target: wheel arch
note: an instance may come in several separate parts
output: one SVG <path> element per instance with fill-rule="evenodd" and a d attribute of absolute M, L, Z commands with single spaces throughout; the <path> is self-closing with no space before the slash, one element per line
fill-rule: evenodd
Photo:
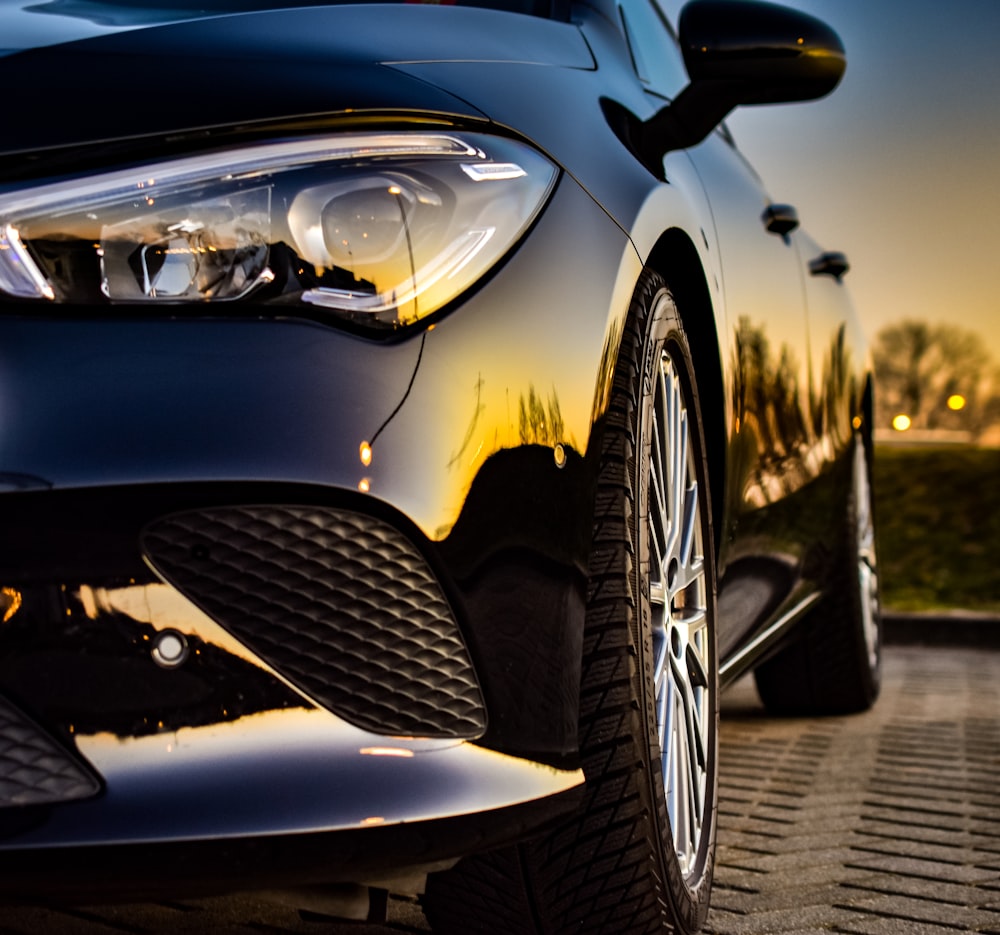
<path fill-rule="evenodd" d="M 673 228 L 664 232 L 651 250 L 645 265 L 658 273 L 665 279 L 673 293 L 688 339 L 697 378 L 711 489 L 712 523 L 716 531 L 723 529 L 724 490 L 727 473 L 726 464 L 726 400 L 719 339 L 715 315 L 705 274 L 697 249 L 688 235 L 680 229 Z M 714 547 L 718 560 L 721 537 L 716 533 Z"/>

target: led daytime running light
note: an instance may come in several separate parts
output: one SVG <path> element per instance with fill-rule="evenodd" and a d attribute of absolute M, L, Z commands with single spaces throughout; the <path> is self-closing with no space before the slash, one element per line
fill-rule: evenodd
<path fill-rule="evenodd" d="M 396 157 L 471 157 L 486 158 L 484 152 L 452 136 L 394 134 L 376 135 L 347 134 L 341 136 L 254 145 L 250 147 L 189 157 L 151 167 L 114 171 L 92 180 L 76 180 L 43 185 L 25 192 L 0 195 L 0 218 L 43 208 L 61 208 L 60 202 L 71 200 L 76 207 L 110 202 L 122 195 L 147 197 L 154 196 L 164 188 L 214 177 L 225 180 L 247 179 L 316 163 Z"/>
<path fill-rule="evenodd" d="M 53 289 L 25 249 L 18 231 L 14 226 L 8 224 L 0 228 L 0 290 L 20 298 L 42 298 L 53 300 L 55 296 Z"/>

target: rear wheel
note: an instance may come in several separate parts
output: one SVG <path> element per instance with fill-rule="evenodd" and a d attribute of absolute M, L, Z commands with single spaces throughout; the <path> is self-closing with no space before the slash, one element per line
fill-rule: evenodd
<path fill-rule="evenodd" d="M 871 467 L 868 449 L 860 435 L 854 439 L 851 483 L 842 532 L 834 556 L 834 565 L 824 600 L 802 621 L 796 641 L 757 668 L 754 675 L 760 696 L 768 710 L 780 714 L 832 714 L 849 713 L 869 709 L 879 695 L 881 676 L 881 623 L 871 481 Z"/>
<path fill-rule="evenodd" d="M 717 775 L 718 691 L 715 616 L 715 579 L 707 468 L 691 356 L 673 298 L 660 277 L 647 271 L 636 288 L 618 360 L 613 397 L 603 435 L 585 633 L 579 737 L 587 783 L 581 809 L 548 834 L 520 846 L 463 860 L 452 871 L 430 877 L 424 907 L 435 931 L 527 933 L 655 933 L 697 930 L 706 919 L 714 859 Z"/>

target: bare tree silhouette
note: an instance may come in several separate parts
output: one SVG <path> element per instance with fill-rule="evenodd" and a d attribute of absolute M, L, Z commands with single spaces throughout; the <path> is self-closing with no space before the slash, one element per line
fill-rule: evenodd
<path fill-rule="evenodd" d="M 874 348 L 874 358 L 877 378 L 876 425 L 884 428 L 892 426 L 897 416 L 906 416 L 912 429 L 969 431 L 974 438 L 1000 418 L 1000 369 L 995 365 L 983 340 L 977 333 L 952 324 L 935 324 L 918 320 L 908 319 L 884 328 L 878 333 Z"/>
<path fill-rule="evenodd" d="M 521 444 L 535 444 L 551 446 L 564 441 L 565 427 L 557 395 L 554 390 L 546 404 L 537 393 L 532 383 L 526 398 L 522 393 L 519 400 L 519 434 Z"/>

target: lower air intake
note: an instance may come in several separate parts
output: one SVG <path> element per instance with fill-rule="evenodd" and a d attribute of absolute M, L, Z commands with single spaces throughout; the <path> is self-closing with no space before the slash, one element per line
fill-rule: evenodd
<path fill-rule="evenodd" d="M 171 515 L 153 523 L 143 532 L 142 547 L 149 562 L 165 578 L 262 659 L 312 699 L 358 727 L 381 734 L 458 738 L 478 738 L 486 729 L 485 709 L 473 668 L 452 611 L 434 575 L 415 546 L 391 525 L 366 515 L 327 507 L 257 505 L 205 509 Z"/>
<path fill-rule="evenodd" d="M 99 781 L 57 742 L 20 711 L 4 699 L 0 698 L 0 807 L 52 804 L 88 798 L 97 794 L 101 787 Z"/>

